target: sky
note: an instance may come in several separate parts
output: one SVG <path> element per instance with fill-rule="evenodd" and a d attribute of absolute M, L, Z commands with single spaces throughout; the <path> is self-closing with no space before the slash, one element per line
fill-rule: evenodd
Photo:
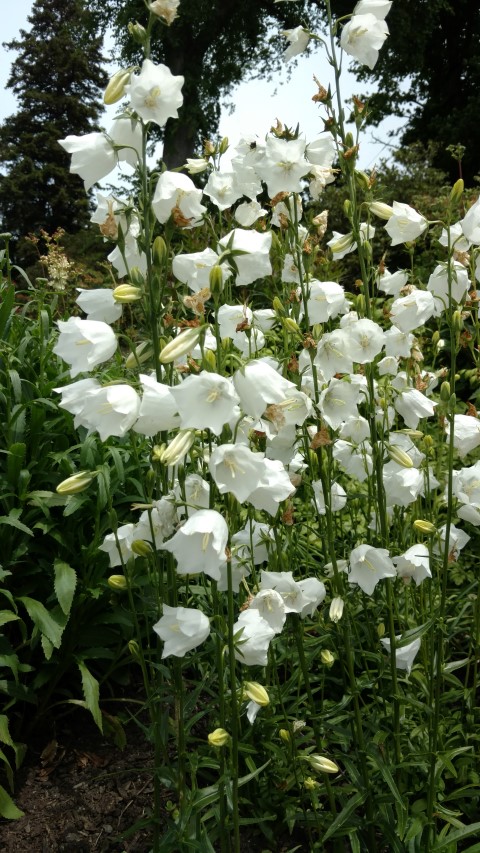
<path fill-rule="evenodd" d="M 277 118 L 285 125 L 295 127 L 300 121 L 300 129 L 310 143 L 323 131 L 323 123 L 318 105 L 314 104 L 311 99 L 316 90 L 313 80 L 314 73 L 326 89 L 329 83 L 333 85 L 333 73 L 320 46 L 311 56 L 301 56 L 288 82 L 286 70 L 271 81 L 252 81 L 242 84 L 234 90 L 230 99 L 235 105 L 235 111 L 231 115 L 223 109 L 219 135 L 227 136 L 233 145 L 246 133 L 253 133 L 263 139 Z M 364 169 L 371 168 L 378 163 L 380 158 L 388 158 L 393 140 L 388 136 L 388 132 L 399 128 L 398 119 L 388 119 L 377 128 L 367 129 L 362 138 L 359 155 L 359 166 Z M 32 0 L 16 0 L 12 3 L 8 1 L 8 15 L 3 15 L 1 32 L 2 42 L 17 38 L 21 28 L 29 30 L 27 18 L 33 5 Z M 15 54 L 1 47 L 0 52 L 0 121 L 16 111 L 16 100 L 10 91 L 5 88 Z M 354 94 L 359 94 L 359 88 L 354 76 L 346 70 L 342 85 L 343 102 Z M 107 127 L 116 108 L 112 108 L 110 115 L 104 118 Z M 382 141 L 377 143 L 373 137 Z"/>

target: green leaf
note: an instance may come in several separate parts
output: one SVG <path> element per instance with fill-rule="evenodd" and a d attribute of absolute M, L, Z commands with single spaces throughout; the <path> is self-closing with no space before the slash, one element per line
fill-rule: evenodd
<path fill-rule="evenodd" d="M 68 616 L 70 612 L 72 603 L 74 596 L 77 580 L 77 576 L 75 570 L 68 564 L 60 560 L 56 559 L 54 563 L 54 570 L 55 576 L 54 585 L 55 593 L 63 613 Z"/>
<path fill-rule="evenodd" d="M 7 623 L 14 621 L 19 620 L 20 617 L 10 611 L 2 610 L 0 613 L 0 627 Z"/>
<path fill-rule="evenodd" d="M 81 675 L 83 692 L 87 708 L 91 713 L 96 724 L 103 734 L 102 716 L 99 704 L 99 683 L 90 672 L 83 661 L 77 661 Z"/>
<path fill-rule="evenodd" d="M 45 635 L 55 648 L 60 648 L 63 628 L 52 616 L 46 609 L 43 604 L 27 596 L 23 596 L 18 599 L 25 607 L 28 614 L 40 632 Z"/>
<path fill-rule="evenodd" d="M 346 823 L 355 809 L 363 803 L 367 797 L 367 792 L 357 792 L 347 803 L 340 813 L 336 817 L 334 821 L 330 825 L 322 840 L 323 843 L 334 835 L 334 833 Z"/>
<path fill-rule="evenodd" d="M 15 804 L 5 789 L 0 785 L 0 815 L 6 819 L 16 819 L 21 818 L 24 814 Z"/>
<path fill-rule="evenodd" d="M 479 832 L 480 832 L 480 822 L 476 822 L 476 823 L 465 826 L 461 829 L 456 830 L 447 834 L 447 836 L 439 842 L 432 847 L 433 853 L 437 853 L 437 851 L 446 850 L 454 843 L 456 843 Z"/>
<path fill-rule="evenodd" d="M 34 536 L 32 530 L 25 525 L 16 518 L 11 516 L 0 516 L 0 525 L 3 524 L 13 527 L 25 533 L 30 536 Z"/>
<path fill-rule="evenodd" d="M 8 717 L 2 714 L 0 717 L 0 741 L 4 743 L 9 746 L 13 747 L 14 744 L 10 735 L 9 730 L 9 724 Z"/>
<path fill-rule="evenodd" d="M 401 639 L 397 639 L 395 645 L 396 648 L 401 648 L 411 643 L 415 640 L 422 637 L 426 633 L 429 631 L 433 624 L 433 620 L 431 619 L 422 625 L 408 631 L 402 635 Z"/>
<path fill-rule="evenodd" d="M 10 324 L 12 310 L 14 305 L 15 295 L 15 288 L 13 284 L 10 284 L 9 286 L 2 289 L 0 311 L 0 338 L 6 339 L 8 335 L 8 331 Z"/>

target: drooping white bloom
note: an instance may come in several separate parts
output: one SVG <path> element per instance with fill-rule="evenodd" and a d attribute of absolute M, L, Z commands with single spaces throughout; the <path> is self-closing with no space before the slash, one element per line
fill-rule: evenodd
<path fill-rule="evenodd" d="M 117 339 L 114 332 L 107 323 L 93 320 L 84 320 L 77 317 L 69 317 L 68 321 L 57 321 L 60 332 L 58 340 L 52 351 L 70 365 L 70 371 L 72 378 L 83 372 L 91 370 L 98 365 L 111 358 L 117 347 Z"/>
<path fill-rule="evenodd" d="M 264 458 L 262 465 L 260 480 L 257 485 L 250 493 L 247 500 L 256 508 L 267 512 L 272 516 L 276 515 L 280 503 L 292 494 L 295 490 L 288 474 L 283 464 L 280 460 Z"/>
<path fill-rule="evenodd" d="M 423 491 L 424 487 L 424 477 L 422 472 L 415 468 L 404 468 L 392 462 L 384 466 L 383 473 L 383 480 L 387 507 L 397 506 L 401 506 L 405 507 L 414 502 Z"/>
<path fill-rule="evenodd" d="M 184 657 L 187 652 L 195 648 L 206 640 L 210 633 L 210 624 L 206 615 L 198 609 L 179 607 L 173 607 L 163 604 L 163 614 L 159 621 L 153 625 L 153 629 L 164 643 L 162 654 L 162 659 L 172 655 L 176 657 Z"/>
<path fill-rule="evenodd" d="M 413 334 L 401 330 L 397 326 L 393 325 L 391 328 L 385 331 L 385 347 L 386 357 L 404 357 L 406 358 L 410 356 L 411 350 L 415 342 Z"/>
<path fill-rule="evenodd" d="M 236 275 L 236 285 L 245 287 L 260 278 L 271 275 L 272 271 L 269 254 L 272 240 L 272 232 L 268 231 L 263 233 L 237 228 L 222 238 L 219 243 L 220 251 L 224 251 L 229 247 L 235 250 L 240 250 L 247 253 L 240 255 L 234 256 L 234 262 L 238 271 Z"/>
<path fill-rule="evenodd" d="M 115 167 L 117 163 L 117 156 L 111 143 L 105 134 L 100 132 L 93 132 L 88 134 L 78 136 L 69 134 L 64 140 L 59 140 L 59 144 L 72 156 L 70 168 L 70 172 L 77 174 L 84 180 L 86 190 L 90 189 L 95 183 L 108 175 Z"/>
<path fill-rule="evenodd" d="M 87 392 L 98 390 L 101 388 L 99 381 L 90 377 L 85 379 L 77 381 L 65 386 L 53 389 L 57 393 L 61 393 L 61 400 L 59 407 L 68 411 L 75 416 L 74 425 L 76 429 L 81 424 L 77 420 L 76 416 L 80 413 L 84 405 Z"/>
<path fill-rule="evenodd" d="M 133 541 L 140 540 L 151 543 L 156 549 L 160 548 L 165 539 L 174 534 L 175 526 L 178 521 L 175 505 L 172 499 L 163 496 L 160 500 L 154 501 L 150 510 L 144 510 L 134 528 L 133 535 Z"/>
<path fill-rule="evenodd" d="M 343 439 L 349 439 L 353 442 L 358 445 L 366 439 L 370 437 L 370 427 L 368 421 L 363 417 L 359 415 L 355 415 L 348 418 L 342 425 L 339 432 L 339 436 Z"/>
<path fill-rule="evenodd" d="M 180 4 L 180 0 L 153 0 L 153 2 L 149 3 L 149 8 L 152 13 L 162 18 L 167 25 L 171 25 L 178 16 L 178 12 L 177 11 Z"/>
<path fill-rule="evenodd" d="M 287 62 L 291 59 L 304 51 L 309 43 L 310 37 L 309 31 L 298 25 L 296 28 L 289 30 L 282 31 L 281 35 L 285 36 L 289 41 L 289 45 L 283 54 L 283 59 Z"/>
<path fill-rule="evenodd" d="M 324 600 L 326 596 L 326 589 L 324 584 L 315 577 L 311 577 L 297 582 L 301 590 L 304 601 L 305 602 L 300 612 L 301 618 L 312 617 L 315 611 Z"/>
<path fill-rule="evenodd" d="M 348 580 L 350 584 L 357 583 L 366 594 L 371 596 L 378 582 L 382 579 L 396 577 L 396 571 L 387 549 L 376 548 L 367 544 L 363 544 L 353 549 L 350 555 Z"/>
<path fill-rule="evenodd" d="M 220 580 L 221 569 L 226 563 L 226 549 L 228 538 L 228 528 L 225 520 L 217 511 L 209 509 L 201 509 L 192 514 L 169 541 L 164 543 L 162 548 L 172 553 L 177 561 L 177 572 L 182 575 L 204 572 L 216 581 Z"/>
<path fill-rule="evenodd" d="M 225 210 L 231 207 L 237 200 L 243 196 L 243 193 L 236 184 L 234 172 L 220 171 L 212 171 L 209 177 L 206 185 L 203 191 L 219 209 L 221 211 Z"/>
<path fill-rule="evenodd" d="M 280 139 L 268 136 L 265 149 L 265 156 L 257 166 L 258 173 L 267 185 L 269 197 L 274 198 L 279 192 L 301 192 L 301 187 L 300 179 L 309 173 L 310 165 L 305 157 L 305 140 L 301 138 L 290 140 Z"/>
<path fill-rule="evenodd" d="M 391 245 L 394 246 L 403 243 L 412 241 L 418 238 L 425 230 L 428 226 L 427 220 L 413 208 L 410 205 L 393 201 L 393 213 L 385 226 L 385 228 L 391 239 Z"/>
<path fill-rule="evenodd" d="M 388 27 L 384 20 L 377 17 L 371 12 L 361 14 L 354 14 L 343 28 L 340 41 L 342 49 L 361 63 L 373 69 L 378 59 L 380 50 L 389 33 Z"/>
<path fill-rule="evenodd" d="M 459 517 L 470 522 L 476 526 L 480 526 L 480 462 L 477 462 L 473 465 L 458 471 L 453 471 L 453 494 L 462 505 L 458 511 Z"/>
<path fill-rule="evenodd" d="M 242 562 L 248 562 L 258 565 L 268 560 L 268 550 L 267 543 L 273 539 L 273 534 L 269 525 L 252 520 L 243 529 L 238 531 L 231 537 L 232 555 L 232 564 Z"/>
<path fill-rule="evenodd" d="M 349 356 L 355 362 L 360 364 L 371 363 L 383 348 L 385 342 L 383 329 L 376 323 L 366 318 L 362 318 L 355 323 L 350 325 L 345 331 L 347 338 L 347 345 Z"/>
<path fill-rule="evenodd" d="M 373 14 L 378 20 L 384 20 L 389 12 L 392 5 L 392 0 L 359 0 L 354 9 L 354 15 L 369 14 Z"/>
<path fill-rule="evenodd" d="M 414 661 L 414 660 L 420 648 L 421 642 L 421 638 L 418 638 L 410 643 L 395 650 L 396 667 L 402 670 L 406 670 L 409 675 Z M 391 646 L 391 641 L 387 638 L 382 638 L 381 642 L 385 648 L 389 651 Z M 401 640 L 401 636 L 397 636 L 396 641 Z"/>
<path fill-rule="evenodd" d="M 403 270 L 399 270 L 394 273 L 390 273 L 386 268 L 383 273 L 378 276 L 376 280 L 378 289 L 389 295 L 399 298 L 401 290 L 408 284 L 408 272 Z"/>
<path fill-rule="evenodd" d="M 360 393 L 360 389 L 358 385 L 343 380 L 332 378 L 327 388 L 321 392 L 319 399 L 319 405 L 322 415 L 325 420 L 333 429 L 338 429 L 347 418 L 358 414 L 357 405 Z"/>
<path fill-rule="evenodd" d="M 412 577 L 418 587 L 426 578 L 431 578 L 430 560 L 428 547 L 422 544 L 416 544 L 408 549 L 404 554 L 392 558 L 393 562 L 396 567 L 398 576 L 408 583 Z"/>
<path fill-rule="evenodd" d="M 199 252 L 176 255 L 172 263 L 172 269 L 173 273 L 178 280 L 187 285 L 192 291 L 196 293 L 209 286 L 209 278 L 211 270 L 214 266 L 218 266 L 219 256 L 212 248 L 207 248 Z M 232 275 L 226 264 L 221 264 L 220 268 L 222 272 L 223 282 Z"/>
<path fill-rule="evenodd" d="M 347 500 L 347 496 L 345 490 L 337 483 L 333 483 L 331 489 L 329 507 L 332 512 L 337 512 L 345 507 Z M 320 480 L 312 482 L 315 504 L 319 515 L 326 515 L 326 505 L 322 482 Z"/>
<path fill-rule="evenodd" d="M 233 628 L 233 632 L 235 636 L 239 635 L 235 647 L 235 659 L 248 666 L 266 666 L 268 658 L 268 647 L 275 634 L 274 630 L 261 615 L 258 610 L 249 608 L 241 613 Z"/>
<path fill-rule="evenodd" d="M 416 429 L 421 418 L 433 416 L 437 403 L 428 398 L 416 389 L 409 389 L 399 394 L 395 399 L 394 404 L 395 409 L 403 418 L 407 427 L 412 429 Z"/>
<path fill-rule="evenodd" d="M 267 216 L 267 210 L 261 207 L 261 205 L 256 201 L 251 201 L 249 202 L 244 202 L 237 207 L 235 211 L 234 218 L 243 228 L 247 228 L 254 224 L 261 216 Z"/>
<path fill-rule="evenodd" d="M 98 432 L 102 441 L 106 441 L 108 437 L 113 436 L 120 437 L 124 436 L 137 420 L 140 406 L 140 399 L 137 393 L 130 385 L 120 384 L 93 389 L 86 392 L 81 410 L 76 414 L 76 424 L 84 426 L 88 429 L 89 433 Z"/>
<path fill-rule="evenodd" d="M 144 59 L 140 74 L 131 74 L 130 83 L 124 88 L 130 99 L 131 108 L 146 122 L 152 121 L 160 126 L 164 126 L 169 118 L 178 118 L 178 109 L 183 103 L 183 96 L 181 91 L 184 81 L 184 76 L 174 76 L 168 67 L 162 64 L 155 65 L 150 59 Z"/>
<path fill-rule="evenodd" d="M 264 588 L 260 590 L 249 604 L 249 609 L 257 610 L 273 630 L 276 634 L 281 633 L 286 620 L 286 610 L 284 600 L 277 590 Z"/>
<path fill-rule="evenodd" d="M 218 310 L 217 319 L 220 330 L 220 334 L 222 338 L 234 338 L 238 334 L 237 327 L 245 325 L 251 326 L 253 319 L 253 312 L 248 306 L 242 305 L 234 305 L 222 304 Z"/>
<path fill-rule="evenodd" d="M 451 523 L 449 533 L 448 550 L 449 558 L 453 560 L 457 559 L 460 552 L 470 540 L 471 538 L 466 532 L 452 524 Z M 446 542 L 446 525 L 444 525 L 438 530 L 441 546 L 435 544 L 433 549 L 435 554 L 443 553 Z"/>
<path fill-rule="evenodd" d="M 152 202 L 152 207 L 158 221 L 163 225 L 173 214 L 180 227 L 192 228 L 201 224 L 206 209 L 201 203 L 202 191 L 196 188 L 192 180 L 186 175 L 177 172 L 165 171 L 159 177 Z"/>
<path fill-rule="evenodd" d="M 294 384 L 283 377 L 265 361 L 256 359 L 251 361 L 243 368 L 236 372 L 233 380 L 236 392 L 239 396 L 242 409 L 245 413 L 255 418 L 261 418 L 269 404 L 281 404 L 296 388 Z"/>
<path fill-rule="evenodd" d="M 433 294 L 429 291 L 425 291 L 416 289 L 412 289 L 410 293 L 403 297 L 397 298 L 393 303 L 390 310 L 390 316 L 393 324 L 403 332 L 410 332 L 421 326 L 435 314 L 435 300 Z"/>
<path fill-rule="evenodd" d="M 239 398 L 236 393 L 231 380 L 212 372 L 203 371 L 199 374 L 191 374 L 179 385 L 171 387 L 171 394 L 175 401 L 181 422 L 181 428 L 209 429 L 218 436 L 222 432 L 223 426 L 233 419 L 238 411 Z"/>
<path fill-rule="evenodd" d="M 341 313 L 346 313 L 348 310 L 348 304 L 345 295 L 344 287 L 337 283 L 329 281 L 323 282 L 313 280 L 308 283 L 308 293 L 307 308 L 310 325 L 314 324 L 327 322 L 328 319 L 333 319 Z"/>
<path fill-rule="evenodd" d="M 262 570 L 261 575 L 260 589 L 275 590 L 280 594 L 283 600 L 286 613 L 295 613 L 300 614 L 308 601 L 303 595 L 301 586 L 293 579 L 293 575 L 291 571 L 283 572 L 273 572 Z"/>
<path fill-rule="evenodd" d="M 135 168 L 142 156 L 142 128 L 141 123 L 133 118 L 123 116 L 115 118 L 109 130 L 108 135 L 116 147 L 119 146 L 116 152 L 119 161 L 126 161 L 131 167 Z"/>
<path fill-rule="evenodd" d="M 110 569 L 119 566 L 128 561 L 133 555 L 131 547 L 134 537 L 134 530 L 135 526 L 132 522 L 118 527 L 116 534 L 112 533 L 105 536 L 103 543 L 99 547 L 100 550 L 108 554 Z"/>
<path fill-rule="evenodd" d="M 77 288 L 79 295 L 75 301 L 79 306 L 87 315 L 87 319 L 111 324 L 121 317 L 122 313 L 122 305 L 115 301 L 112 290 L 108 288 L 98 288 L 90 290 L 82 288 Z"/>
<path fill-rule="evenodd" d="M 337 153 L 335 142 L 333 135 L 330 131 L 325 131 L 319 135 L 317 139 L 307 145 L 305 149 L 305 155 L 310 163 L 319 167 L 329 169 L 332 165 Z"/>
<path fill-rule="evenodd" d="M 440 244 L 446 247 L 450 246 L 450 251 L 460 252 L 461 253 L 468 252 L 470 246 L 470 242 L 464 235 L 461 222 L 457 222 L 448 228 L 443 228 L 441 235 L 438 241 Z"/>
<path fill-rule="evenodd" d="M 463 233 L 470 244 L 480 245 L 480 196 L 469 209 L 466 215 L 460 222 Z"/>
<path fill-rule="evenodd" d="M 143 387 L 143 393 L 137 420 L 133 427 L 134 431 L 143 435 L 154 436 L 158 432 L 171 430 L 180 427 L 180 419 L 177 413 L 177 405 L 171 393 L 171 387 L 158 382 L 153 377 L 140 373 L 139 378 Z"/>
<path fill-rule="evenodd" d="M 259 484 L 264 471 L 263 455 L 259 453 L 253 453 L 247 446 L 238 444 L 221 444 L 213 450 L 209 463 L 210 472 L 221 494 L 230 492 L 242 503 L 249 499 L 252 492 Z"/>
<path fill-rule="evenodd" d="M 210 488 L 210 484 L 199 475 L 194 473 L 188 475 L 185 480 L 183 492 L 178 483 L 175 488 L 174 492 L 177 502 L 183 501 L 184 494 L 186 506 L 179 506 L 178 511 L 180 515 L 186 514 L 188 517 L 195 511 L 199 509 L 209 509 Z"/>
<path fill-rule="evenodd" d="M 320 339 L 317 346 L 317 353 L 314 360 L 314 364 L 322 373 L 327 382 L 337 374 L 349 374 L 353 372 L 353 362 L 349 354 L 348 339 L 348 335 L 345 329 L 336 329 L 332 332 L 324 333 Z"/>
<path fill-rule="evenodd" d="M 454 446 L 462 458 L 464 456 L 480 445 L 480 419 L 475 416 L 456 414 L 454 420 Z M 450 433 L 450 425 L 447 421 L 446 428 L 447 437 Z"/>
<path fill-rule="evenodd" d="M 427 289 L 433 294 L 435 302 L 435 311 L 434 316 L 438 318 L 449 306 L 449 280 L 448 265 L 442 264 L 438 264 L 429 278 L 427 285 Z M 453 303 L 458 304 L 462 302 L 467 294 L 470 283 L 468 272 L 463 265 L 457 262 L 451 263 L 450 280 L 450 293 Z"/>

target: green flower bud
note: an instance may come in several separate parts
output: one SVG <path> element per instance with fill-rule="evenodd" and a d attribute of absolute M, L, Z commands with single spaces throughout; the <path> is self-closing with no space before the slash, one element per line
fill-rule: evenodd
<path fill-rule="evenodd" d="M 248 681 L 243 684 L 244 695 L 259 705 L 263 707 L 268 705 L 270 700 L 268 693 L 264 687 L 257 682 L 250 682 Z"/>
<path fill-rule="evenodd" d="M 388 453 L 391 459 L 398 464 L 405 468 L 413 468 L 413 462 L 410 456 L 403 450 L 399 447 L 395 445 L 391 445 L 387 447 Z"/>
<path fill-rule="evenodd" d="M 129 278 L 130 276 L 131 281 L 135 286 L 143 288 L 145 284 L 145 278 L 141 271 L 138 267 L 133 267 L 130 271 Z"/>
<path fill-rule="evenodd" d="M 213 296 L 217 296 L 222 292 L 223 286 L 223 272 L 221 268 L 217 263 L 212 268 L 209 275 L 209 288 Z"/>
<path fill-rule="evenodd" d="M 413 526 L 416 531 L 423 533 L 427 535 L 432 535 L 436 533 L 436 528 L 434 524 L 426 520 L 418 519 L 413 522 Z"/>
<path fill-rule="evenodd" d="M 170 443 L 163 452 L 161 458 L 161 462 L 166 466 L 174 465 L 183 460 L 195 441 L 195 430 L 191 429 L 186 429 L 180 431 Z"/>
<path fill-rule="evenodd" d="M 219 150 L 219 154 L 221 155 L 225 154 L 229 146 L 229 141 L 228 137 L 223 137 L 220 143 Z"/>
<path fill-rule="evenodd" d="M 113 289 L 113 296 L 115 301 L 121 304 L 126 304 L 135 302 L 142 298 L 142 289 L 131 284 L 122 284 Z"/>
<path fill-rule="evenodd" d="M 138 539 L 133 541 L 131 545 L 131 550 L 135 555 L 145 557 L 149 557 L 152 553 L 152 548 L 151 544 L 143 540 Z"/>
<path fill-rule="evenodd" d="M 113 590 L 117 592 L 121 591 L 125 591 L 127 588 L 127 582 L 126 578 L 122 575 L 112 575 L 108 578 L 107 582 L 109 587 Z"/>
<path fill-rule="evenodd" d="M 177 337 L 170 341 L 162 350 L 160 356 L 160 362 L 164 364 L 170 363 L 191 351 L 195 347 L 199 340 L 202 329 L 201 327 L 195 327 L 193 328 L 188 328 L 180 333 Z"/>
<path fill-rule="evenodd" d="M 440 398 L 444 403 L 448 403 L 451 395 L 450 384 L 447 380 L 441 383 L 440 394 Z"/>
<path fill-rule="evenodd" d="M 143 342 L 137 346 L 134 351 L 129 354 L 125 362 L 126 369 L 133 369 L 150 360 L 153 355 L 153 349 L 150 342 Z"/>
<path fill-rule="evenodd" d="M 137 22 L 130 22 L 128 25 L 128 31 L 130 35 L 136 43 L 142 45 L 140 46 L 145 46 L 147 39 L 147 34 L 146 30 L 142 25 Z"/>
<path fill-rule="evenodd" d="M 106 105 L 110 105 L 119 101 L 125 95 L 125 87 L 128 83 L 130 79 L 132 68 L 125 69 L 121 69 L 114 74 L 109 81 L 106 87 L 103 100 Z"/>
<path fill-rule="evenodd" d="M 282 740 L 286 743 L 290 742 L 291 738 L 290 734 L 288 730 L 282 728 L 282 729 L 279 730 L 279 735 Z"/>
<path fill-rule="evenodd" d="M 462 196 L 464 189 L 464 182 L 462 179 L 458 179 L 452 188 L 450 195 L 450 201 L 453 203 L 458 203 Z"/>
<path fill-rule="evenodd" d="M 209 745 L 216 748 L 220 748 L 226 745 L 230 741 L 230 736 L 228 732 L 223 728 L 217 728 L 212 732 L 208 734 L 208 741 Z"/>
<path fill-rule="evenodd" d="M 376 216 L 384 220 L 389 220 L 393 213 L 393 207 L 382 202 L 376 202 L 376 201 L 368 204 L 368 210 Z"/>
<path fill-rule="evenodd" d="M 334 657 L 330 651 L 326 649 L 323 649 L 320 654 L 321 660 L 324 665 L 330 667 L 333 665 L 334 661 Z"/>
<path fill-rule="evenodd" d="M 56 488 L 56 492 L 61 495 L 72 495 L 80 493 L 85 490 L 96 476 L 96 472 L 80 471 L 60 483 Z"/>
<path fill-rule="evenodd" d="M 314 771 L 319 773 L 336 774 L 339 772 L 339 767 L 332 761 L 326 757 L 318 754 L 311 754 L 306 759 Z"/>
<path fill-rule="evenodd" d="M 153 242 L 152 251 L 152 255 L 154 264 L 159 267 L 162 267 L 167 257 L 167 249 L 165 241 L 162 236 L 157 236 Z"/>

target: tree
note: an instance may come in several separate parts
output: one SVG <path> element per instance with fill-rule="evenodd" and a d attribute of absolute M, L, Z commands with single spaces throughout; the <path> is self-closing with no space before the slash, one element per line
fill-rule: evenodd
<path fill-rule="evenodd" d="M 235 85 L 245 79 L 272 73 L 281 64 L 281 51 L 285 44 L 278 31 L 301 23 L 314 28 L 320 24 L 321 16 L 318 7 L 310 6 L 308 16 L 303 8 L 305 4 L 287 3 L 276 4 L 273 0 L 199 0 L 191 2 L 183 0 L 179 8 L 179 16 L 170 27 L 157 27 L 152 43 L 152 60 L 166 64 L 175 75 L 182 74 L 185 78 L 183 89 L 184 103 L 179 112 L 179 119 L 167 123 L 164 134 L 164 160 L 169 168 L 184 164 L 203 140 L 215 134 L 218 128 L 222 103 Z M 93 5 L 103 17 L 105 27 L 112 23 L 123 63 L 127 65 L 140 60 L 141 54 L 128 35 L 127 23 L 137 20 L 144 25 L 146 20 L 145 5 L 141 0 L 93 0 Z"/>
<path fill-rule="evenodd" d="M 43 229 L 51 233 L 60 226 L 71 232 L 78 230 L 88 221 L 88 203 L 82 181 L 69 173 L 70 157 L 57 142 L 69 134 L 82 134 L 94 131 L 101 111 L 100 90 L 106 85 L 107 76 L 102 66 L 102 38 L 98 36 L 98 22 L 94 15 L 87 10 L 82 0 L 35 0 L 29 20 L 31 31 L 20 30 L 20 38 L 4 46 L 20 53 L 13 63 L 7 86 L 17 97 L 19 104 L 18 112 L 8 118 L 0 130 L 0 164 L 5 174 L 0 177 L 0 219 L 2 229 L 18 236 Z"/>
<path fill-rule="evenodd" d="M 394 114 L 408 119 L 401 139 L 402 145 L 421 141 L 425 146 L 434 141 L 436 148 L 433 165 L 449 173 L 452 180 L 458 179 L 458 167 L 446 147 L 460 144 L 466 147 L 462 165 L 464 177 L 469 183 L 480 170 L 479 156 L 480 146 L 480 102 L 478 98 L 480 83 L 480 4 L 471 0 L 394 0 L 387 19 L 391 35 L 380 52 L 378 63 L 372 71 L 364 66 L 356 74 L 361 81 L 374 82 L 378 91 L 370 99 L 371 123 L 378 124 L 384 117 Z M 335 5 L 336 15 L 347 14 L 353 10 L 351 0 L 340 0 Z"/>

